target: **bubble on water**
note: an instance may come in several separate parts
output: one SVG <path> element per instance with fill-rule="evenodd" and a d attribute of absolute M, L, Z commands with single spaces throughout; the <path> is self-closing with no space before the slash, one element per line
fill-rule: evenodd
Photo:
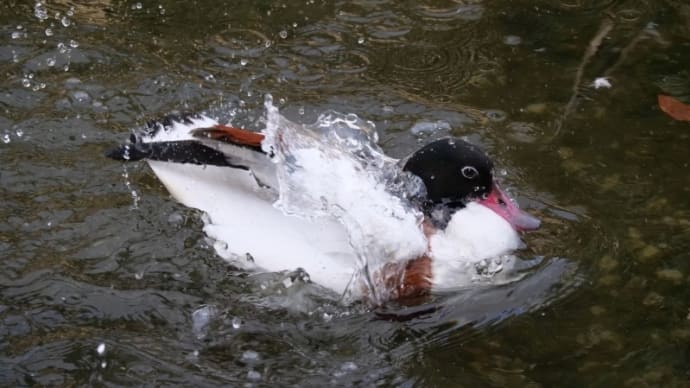
<path fill-rule="evenodd" d="M 264 42 L 264 46 L 267 48 L 271 47 L 272 43 L 270 40 L 267 40 Z"/>
<path fill-rule="evenodd" d="M 58 52 L 60 52 L 62 54 L 66 54 L 69 50 L 66 45 L 62 42 L 58 42 L 58 44 L 56 45 Z"/>
<path fill-rule="evenodd" d="M 207 74 L 209 75 L 205 75 L 204 78 L 207 81 L 211 81 L 209 82 L 215 81 L 215 78 L 213 74 Z"/>
<path fill-rule="evenodd" d="M 105 361 L 102 361 L 100 365 L 103 369 L 107 367 L 107 361 L 103 360 Z"/>
<path fill-rule="evenodd" d="M 254 381 L 260 380 L 261 378 L 262 377 L 260 372 L 254 370 L 250 370 L 247 374 L 247 379 Z"/>
<path fill-rule="evenodd" d="M 106 349 L 106 345 L 105 343 L 101 343 L 97 346 L 96 350 L 98 355 L 102 356 L 105 353 Z"/>
<path fill-rule="evenodd" d="M 297 22 L 293 22 L 292 25 L 293 28 L 297 28 L 298 24 Z"/>
<path fill-rule="evenodd" d="M 355 362 L 349 361 L 342 364 L 344 365 L 341 366 L 341 370 L 346 371 L 354 371 L 358 369 L 358 367 Z"/>
<path fill-rule="evenodd" d="M 286 30 L 282 30 L 279 32 L 279 36 L 283 39 L 286 39 L 288 36 L 288 32 Z"/>
<path fill-rule="evenodd" d="M 244 58 L 243 57 L 240 61 L 241 66 L 246 66 L 248 64 L 248 60 Z"/>
<path fill-rule="evenodd" d="M 303 107 L 299 107 L 298 110 L 298 114 L 300 115 L 304 115 L 305 113 L 305 108 Z"/>
<path fill-rule="evenodd" d="M 241 326 L 241 319 L 238 317 L 233 317 L 232 322 L 231 320 L 231 324 L 233 328 L 234 329 L 239 329 Z"/>
<path fill-rule="evenodd" d="M 286 103 L 286 99 L 281 97 L 279 100 L 279 104 L 284 105 Z"/>
<path fill-rule="evenodd" d="M 363 37 L 359 37 L 357 41 L 358 44 L 364 44 L 365 42 L 365 38 Z"/>
<path fill-rule="evenodd" d="M 77 91 L 73 92 L 72 95 L 73 99 L 77 101 L 78 102 L 82 103 L 90 101 L 91 97 L 90 96 L 87 92 L 81 91 Z"/>
<path fill-rule="evenodd" d="M 72 22 L 71 21 L 67 16 L 63 16 L 61 19 L 61 23 L 64 27 L 68 27 L 70 26 Z"/>
<path fill-rule="evenodd" d="M 168 218 L 168 222 L 175 225 L 179 225 L 183 223 L 184 222 L 184 218 L 183 215 L 178 212 L 174 212 L 170 214 Z"/>
<path fill-rule="evenodd" d="M 74 13 L 75 9 L 72 5 L 72 8 L 71 6 L 67 12 L 66 11 L 67 16 L 74 16 Z"/>
<path fill-rule="evenodd" d="M 47 20 L 49 16 L 47 10 L 45 6 L 42 2 L 39 1 L 35 3 L 34 8 L 34 16 L 41 21 Z"/>
<path fill-rule="evenodd" d="M 23 78 L 22 81 L 22 86 L 26 87 L 27 88 L 31 87 L 31 83 L 30 79 L 26 78 Z"/>
<path fill-rule="evenodd" d="M 451 125 L 447 122 L 442 120 L 438 120 L 434 122 L 424 121 L 418 121 L 410 128 L 410 132 L 414 135 L 419 136 L 419 135 L 436 133 L 440 131 L 447 131 L 451 130 Z"/>
<path fill-rule="evenodd" d="M 144 7 L 143 6 L 141 2 L 134 3 L 131 7 L 132 10 L 140 10 Z"/>
<path fill-rule="evenodd" d="M 69 46 L 72 48 L 76 48 L 79 47 L 79 43 L 78 42 L 74 40 L 70 40 L 69 42 Z"/>
<path fill-rule="evenodd" d="M 505 120 L 507 117 L 507 113 L 503 111 L 499 110 L 490 109 L 485 111 L 485 114 L 487 118 L 491 121 L 497 122 L 501 122 Z"/>
<path fill-rule="evenodd" d="M 49 67 L 53 67 L 56 63 L 56 58 L 51 57 L 47 59 L 46 62 Z"/>
<path fill-rule="evenodd" d="M 248 363 L 253 363 L 257 362 L 260 358 L 259 353 L 255 351 L 251 350 L 247 350 L 241 355 L 241 360 Z"/>
<path fill-rule="evenodd" d="M 324 312 L 322 317 L 325 322 L 330 322 L 332 320 L 333 316 L 334 315 Z"/>
<path fill-rule="evenodd" d="M 141 272 L 135 272 L 134 277 L 137 280 L 142 280 L 144 276 L 144 272 L 143 271 Z"/>
<path fill-rule="evenodd" d="M 20 128 L 17 128 L 15 131 L 16 136 L 20 138 L 24 135 L 24 131 Z"/>
<path fill-rule="evenodd" d="M 17 25 L 16 28 L 17 30 L 21 30 L 23 29 L 23 25 Z"/>
<path fill-rule="evenodd" d="M 4 133 L 2 136 L 2 142 L 6 144 L 10 143 L 11 139 L 9 134 L 8 133 Z"/>
<path fill-rule="evenodd" d="M 159 4 L 158 6 L 160 15 L 165 15 L 166 11 L 164 7 L 162 6 L 164 5 Z"/>
<path fill-rule="evenodd" d="M 512 46 L 516 46 L 522 43 L 521 37 L 514 35 L 508 35 L 504 37 L 503 42 L 504 44 Z"/>
<path fill-rule="evenodd" d="M 14 39 L 18 39 L 22 37 L 23 35 L 23 33 L 19 31 L 15 31 L 11 33 L 11 38 Z"/>

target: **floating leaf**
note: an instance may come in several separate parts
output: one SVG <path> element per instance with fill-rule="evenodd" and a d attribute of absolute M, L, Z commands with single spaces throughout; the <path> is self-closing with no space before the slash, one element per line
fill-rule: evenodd
<path fill-rule="evenodd" d="M 658 103 L 661 109 L 667 114 L 671 117 L 676 120 L 686 121 L 690 121 L 690 106 L 672 97 L 664 95 L 658 95 Z"/>

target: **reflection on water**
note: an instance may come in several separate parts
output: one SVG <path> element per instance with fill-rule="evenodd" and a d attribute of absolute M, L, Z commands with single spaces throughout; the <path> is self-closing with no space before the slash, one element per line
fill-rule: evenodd
<path fill-rule="evenodd" d="M 4 2 L 0 12 L 0 148 L 0 356 L 2 385 L 158 384 L 179 385 L 301 384 L 306 385 L 572 385 L 687 386 L 687 348 L 690 338 L 688 300 L 690 227 L 687 123 L 672 121 L 655 104 L 659 92 L 690 102 L 689 50 L 690 6 L 684 1 L 482 1 L 232 2 L 159 2 L 104 0 L 82 3 L 63 1 Z M 287 273 L 249 274 L 220 261 L 202 233 L 201 214 L 174 203 L 145 166 L 124 167 L 103 158 L 102 152 L 120 142 L 131 128 L 172 111 L 204 111 L 249 128 L 260 129 L 263 95 L 268 93 L 292 121 L 310 122 L 327 109 L 354 113 L 377 124 L 383 150 L 398 158 L 436 137 L 453 134 L 482 145 L 495 157 L 503 185 L 544 221 L 542 229 L 526 236 L 529 248 L 524 257 L 546 258 L 521 280 L 504 286 L 464 290 L 370 312 L 363 306 L 344 307 L 318 285 L 296 281 L 285 289 Z M 596 77 L 609 77 L 612 87 L 597 89 L 590 86 Z"/>

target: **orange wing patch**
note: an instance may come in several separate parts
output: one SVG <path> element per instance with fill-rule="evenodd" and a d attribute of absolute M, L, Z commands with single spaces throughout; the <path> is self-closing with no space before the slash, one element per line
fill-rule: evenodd
<path fill-rule="evenodd" d="M 194 137 L 204 137 L 228 143 L 256 148 L 260 148 L 264 138 L 263 134 L 242 129 L 223 125 L 217 125 L 212 127 L 196 129 L 191 132 Z"/>

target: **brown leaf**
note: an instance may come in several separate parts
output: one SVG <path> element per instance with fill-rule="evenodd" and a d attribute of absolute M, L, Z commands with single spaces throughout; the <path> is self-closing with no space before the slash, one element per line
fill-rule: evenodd
<path fill-rule="evenodd" d="M 686 121 L 690 121 L 690 106 L 672 97 L 664 95 L 658 95 L 658 103 L 661 109 L 667 114 L 671 117 L 676 120 Z"/>

